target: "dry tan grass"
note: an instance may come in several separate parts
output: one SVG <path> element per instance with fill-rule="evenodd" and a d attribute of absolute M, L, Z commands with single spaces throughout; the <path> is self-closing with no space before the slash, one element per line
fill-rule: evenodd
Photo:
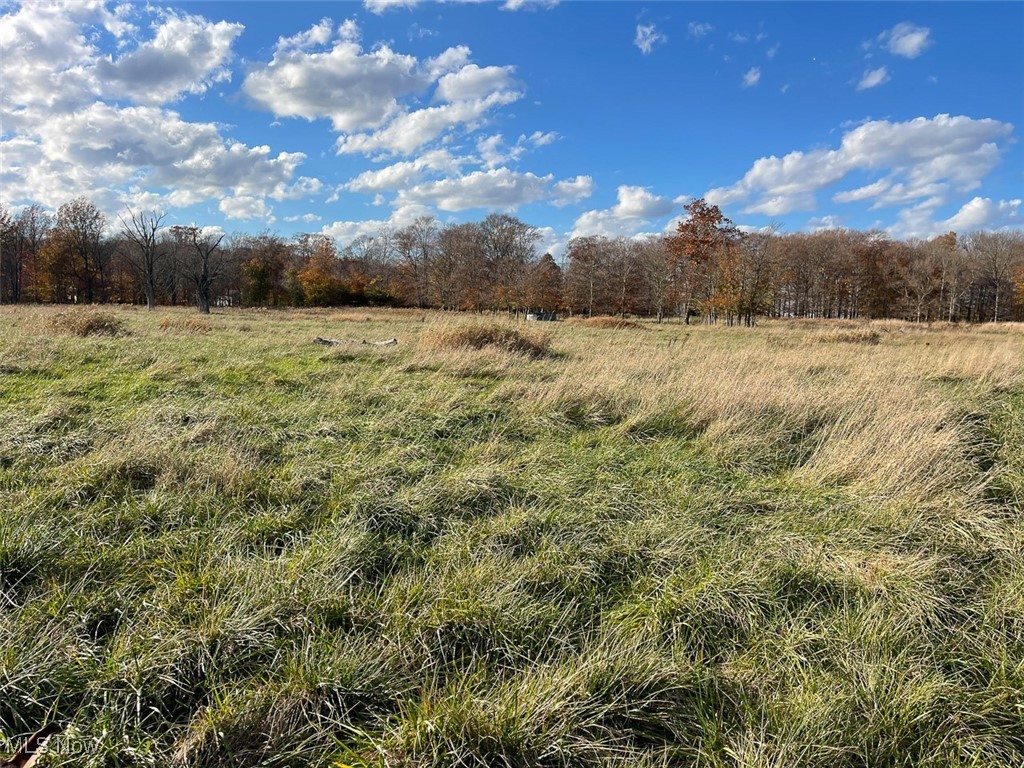
<path fill-rule="evenodd" d="M 579 324 L 585 327 L 592 328 L 620 330 L 621 329 L 643 329 L 642 325 L 634 321 L 611 316 L 600 316 L 583 319 Z"/>
<path fill-rule="evenodd" d="M 420 344 L 422 348 L 430 350 L 477 350 L 490 349 L 534 357 L 540 357 L 546 354 L 550 347 L 550 335 L 542 331 L 524 331 L 507 324 L 476 324 L 435 328 L 430 329 L 422 336 Z"/>
<path fill-rule="evenodd" d="M 624 421 L 628 426 L 671 413 L 701 433 L 710 450 L 725 455 L 756 457 L 798 436 L 813 438 L 813 450 L 791 470 L 799 482 L 825 486 L 836 482 L 863 487 L 884 497 L 919 501 L 934 498 L 953 485 L 977 489 L 984 480 L 964 453 L 976 440 L 957 405 L 938 386 L 944 381 L 960 382 L 980 397 L 994 388 L 1018 384 L 1022 377 L 1019 336 L 993 336 L 978 329 L 909 333 L 883 345 L 847 344 L 766 344 L 766 338 L 800 338 L 801 328 L 796 325 L 789 329 L 730 329 L 695 326 L 681 334 L 679 326 L 663 328 L 656 336 L 630 337 L 627 342 L 600 344 L 571 332 L 559 334 L 554 346 L 571 360 L 543 384 L 507 383 L 508 395 L 536 403 L 538 412 L 560 402 L 578 404 L 593 413 L 596 422 Z"/>
<path fill-rule="evenodd" d="M 69 310 L 51 314 L 46 321 L 46 326 L 49 331 L 60 334 L 67 334 L 80 337 L 97 336 L 120 336 L 128 334 L 128 330 L 122 319 L 112 312 L 87 310 Z"/>
<path fill-rule="evenodd" d="M 861 328 L 859 329 L 839 329 L 818 333 L 807 337 L 806 342 L 811 343 L 848 343 L 873 345 L 881 343 L 883 333 L 870 328 Z"/>
<path fill-rule="evenodd" d="M 213 326 L 210 322 L 202 318 L 191 316 L 162 317 L 159 326 L 161 331 L 168 331 L 193 334 L 210 332 Z"/>

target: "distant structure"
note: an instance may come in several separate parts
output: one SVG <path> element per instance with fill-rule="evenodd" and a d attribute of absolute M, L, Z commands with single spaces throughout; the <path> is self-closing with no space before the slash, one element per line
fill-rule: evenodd
<path fill-rule="evenodd" d="M 540 311 L 538 312 L 531 312 L 526 314 L 526 321 L 558 321 L 557 312 L 553 311 Z"/>

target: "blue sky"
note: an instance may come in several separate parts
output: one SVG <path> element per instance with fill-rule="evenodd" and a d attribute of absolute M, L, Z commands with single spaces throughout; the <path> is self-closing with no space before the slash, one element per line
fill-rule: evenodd
<path fill-rule="evenodd" d="M 523 2 L 488 3 L 367 0 L 363 3 L 10 3 L 0 6 L 3 55 L 0 201 L 14 209 L 34 201 L 52 209 L 76 195 L 87 195 L 113 217 L 127 206 L 168 212 L 168 223 L 196 223 L 233 231 L 324 232 L 346 241 L 430 213 L 443 222 L 479 219 L 492 211 L 511 212 L 543 229 L 545 246 L 557 251 L 575 234 L 638 235 L 670 229 L 690 197 L 705 196 L 745 228 L 776 224 L 789 233 L 833 226 L 881 229 L 897 237 L 925 237 L 951 230 L 1023 226 L 1024 3 L 823 3 Z"/>

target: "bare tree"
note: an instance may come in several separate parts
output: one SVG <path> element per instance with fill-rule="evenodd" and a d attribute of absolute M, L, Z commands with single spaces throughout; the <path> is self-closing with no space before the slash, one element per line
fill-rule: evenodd
<path fill-rule="evenodd" d="M 186 254 L 182 268 L 186 277 L 195 286 L 197 307 L 202 314 L 210 314 L 212 288 L 222 269 L 222 264 L 217 252 L 224 235 L 214 236 L 203 232 L 202 228 L 195 226 L 173 227 L 172 233 L 187 244 Z"/>
<path fill-rule="evenodd" d="M 411 297 L 414 304 L 421 308 L 427 306 L 431 267 L 436 257 L 438 246 L 438 230 L 436 220 L 431 216 L 421 216 L 405 227 L 397 231 L 394 236 L 395 248 L 403 266 L 407 270 Z"/>
<path fill-rule="evenodd" d="M 148 310 L 154 310 L 157 285 L 161 264 L 163 251 L 159 247 L 157 234 L 166 213 L 144 212 L 136 213 L 128 207 L 129 221 L 121 217 L 122 234 L 132 245 L 126 256 L 127 261 L 140 275 L 143 281 Z"/>
<path fill-rule="evenodd" d="M 974 258 L 993 295 L 992 322 L 998 321 L 1005 310 L 1005 297 L 1012 292 L 1010 279 L 1017 266 L 1024 257 L 1024 233 L 1017 231 L 1000 231 L 996 232 L 974 232 L 965 239 L 965 247 Z"/>

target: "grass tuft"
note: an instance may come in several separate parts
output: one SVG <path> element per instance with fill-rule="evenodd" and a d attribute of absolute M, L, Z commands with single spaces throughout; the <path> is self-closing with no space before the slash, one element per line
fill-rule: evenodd
<path fill-rule="evenodd" d="M 876 345 L 880 343 L 882 338 L 882 333 L 871 328 L 860 328 L 858 329 L 840 329 L 818 333 L 808 337 L 807 342 L 812 343 L 839 344 L 853 344 Z"/>
<path fill-rule="evenodd" d="M 189 334 L 202 334 L 209 333 L 212 329 L 211 323 L 201 318 L 178 316 L 173 317 L 165 317 L 160 320 L 159 327 L 161 331 L 168 332 L 168 331 Z"/>
<path fill-rule="evenodd" d="M 129 335 L 129 331 L 124 321 L 115 314 L 108 312 L 87 310 L 83 311 L 69 310 L 51 315 L 46 322 L 46 327 L 53 333 L 70 335 L 79 337 L 98 336 L 124 336 Z"/>
<path fill-rule="evenodd" d="M 487 325 L 481 324 L 455 327 L 432 329 L 425 333 L 421 343 L 424 348 L 431 350 L 471 350 L 493 349 L 504 352 L 535 357 L 542 357 L 549 353 L 551 341 L 550 335 L 541 331 L 521 331 L 511 327 L 494 324 Z"/>
<path fill-rule="evenodd" d="M 598 316 L 587 318 L 582 321 L 581 325 L 591 328 L 618 330 L 629 329 L 644 329 L 640 323 L 634 321 L 612 316 Z"/>

